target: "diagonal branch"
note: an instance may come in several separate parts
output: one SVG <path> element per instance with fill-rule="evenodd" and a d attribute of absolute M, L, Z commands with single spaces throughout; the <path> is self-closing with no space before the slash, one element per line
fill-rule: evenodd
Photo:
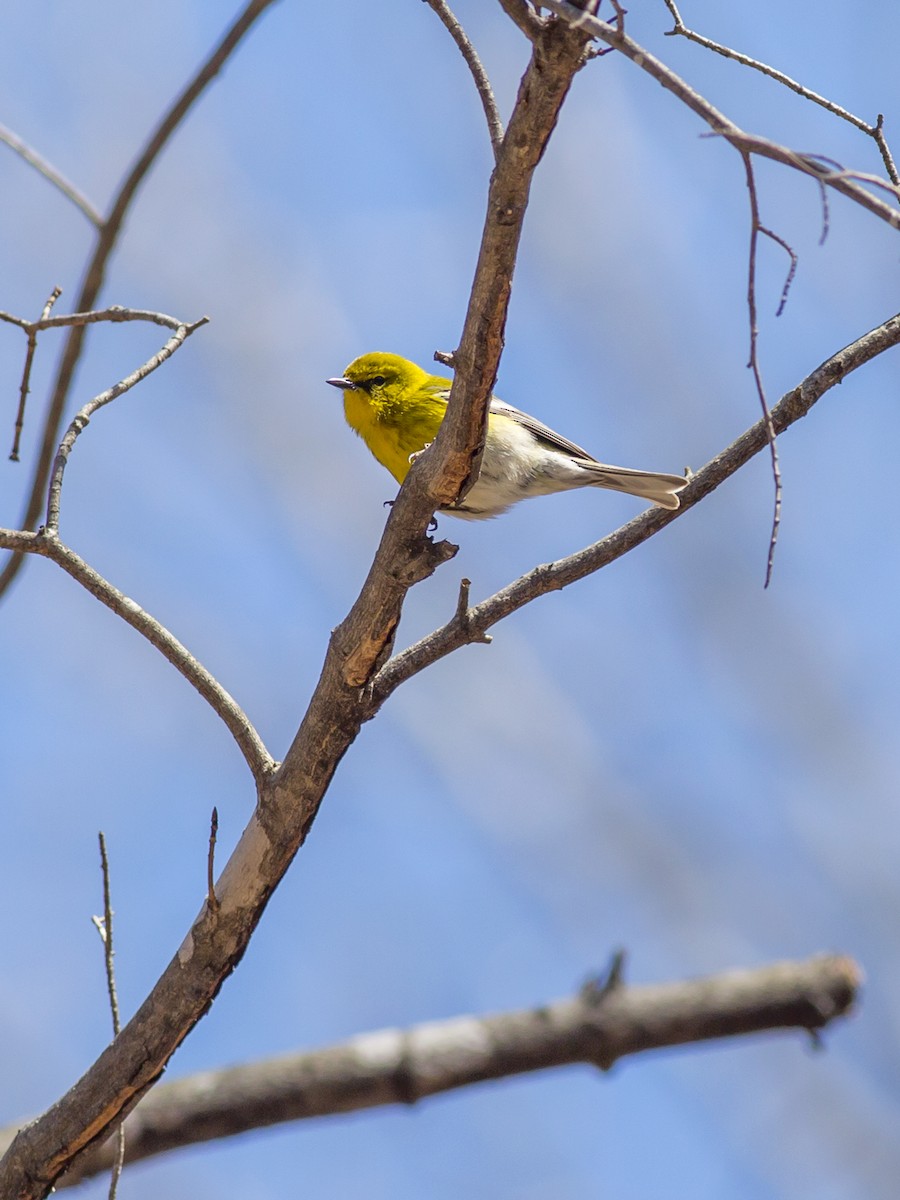
<path fill-rule="evenodd" d="M 194 104 L 223 67 L 248 31 L 274 0 L 250 0 L 243 11 L 164 117 L 124 179 L 98 232 L 96 244 L 86 269 L 76 306 L 81 311 L 91 310 L 103 285 L 109 260 L 118 240 L 126 215 L 137 192 L 156 160 Z M 33 473 L 29 497 L 20 524 L 21 529 L 32 529 L 39 519 L 61 426 L 64 409 L 84 344 L 85 326 L 75 326 L 68 335 L 52 390 L 41 442 Z M 12 555 L 0 573 L 0 598 L 16 578 L 24 562 L 20 555 Z"/>
<path fill-rule="evenodd" d="M 174 333 L 158 352 L 128 376 L 88 401 L 76 414 L 58 448 L 49 487 L 47 506 L 46 531 L 51 534 L 58 533 L 62 484 L 66 465 L 77 438 L 89 423 L 95 412 L 125 393 L 152 373 L 170 357 L 195 330 L 208 322 L 208 318 L 204 317 L 190 325 L 167 317 L 165 323 L 174 326 Z M 153 314 L 158 318 L 163 314 Z"/>
<path fill-rule="evenodd" d="M 768 444 L 767 422 L 761 419 L 696 473 L 680 495 L 681 507 L 675 511 L 651 508 L 590 547 L 555 562 L 538 566 L 479 604 L 460 613 L 459 608 L 448 623 L 392 658 L 373 679 L 370 690 L 372 703 L 376 710 L 399 685 L 463 645 L 484 641 L 487 629 L 540 596 L 558 590 L 599 570 L 640 545 L 707 496 Z M 779 435 L 807 413 L 820 398 L 849 374 L 900 342 L 900 314 L 896 315 L 824 361 L 770 410 L 771 425 Z"/>
<path fill-rule="evenodd" d="M 623 1057 L 667 1047 L 790 1029 L 814 1033 L 853 1010 L 861 974 L 851 959 L 822 955 L 803 962 L 788 962 L 683 982 L 648 986 L 627 986 L 615 977 L 585 986 L 576 995 L 531 1009 L 430 1022 L 402 1030 L 389 1029 L 361 1035 L 341 1044 L 195 1075 L 159 1086 L 140 1103 L 125 1124 L 127 1163 L 267 1126 L 393 1104 L 410 1104 L 431 1096 L 487 1081 L 580 1063 L 608 1070 Z M 110 1168 L 115 1157 L 115 1138 L 85 1155 L 57 1186 L 69 1187 Z M 0 1148 L 12 1138 L 13 1130 L 0 1133 Z"/>

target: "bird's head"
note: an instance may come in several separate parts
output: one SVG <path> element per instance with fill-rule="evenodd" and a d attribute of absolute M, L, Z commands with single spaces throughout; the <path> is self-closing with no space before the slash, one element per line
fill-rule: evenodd
<path fill-rule="evenodd" d="M 396 398 L 407 392 L 421 387 L 429 378 L 426 372 L 412 362 L 398 355 L 382 352 L 372 352 L 359 357 L 349 364 L 342 377 L 328 379 L 327 383 L 348 392 L 358 389 L 367 394 L 376 404 L 383 398 Z"/>

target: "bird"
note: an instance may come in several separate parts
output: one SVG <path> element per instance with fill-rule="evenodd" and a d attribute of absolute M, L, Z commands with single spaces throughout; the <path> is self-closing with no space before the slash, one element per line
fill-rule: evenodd
<path fill-rule="evenodd" d="M 536 419 L 492 395 L 490 402 L 486 437 L 479 475 L 461 502 L 441 509 L 442 513 L 466 519 L 488 519 L 499 515 L 523 499 L 589 486 L 625 492 L 670 510 L 679 509 L 679 493 L 690 481 L 684 476 L 624 468 L 600 463 L 585 450 Z M 363 439 L 371 453 L 401 485 L 414 459 L 433 442 L 445 414 L 452 380 L 429 373 L 413 362 L 393 353 L 369 352 L 353 360 L 341 376 L 325 381 L 343 392 L 344 414 L 351 429 Z"/>

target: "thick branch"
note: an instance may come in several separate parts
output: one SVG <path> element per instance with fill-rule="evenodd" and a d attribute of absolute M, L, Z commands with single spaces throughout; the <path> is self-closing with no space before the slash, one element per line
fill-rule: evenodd
<path fill-rule="evenodd" d="M 195 102 L 223 67 L 250 28 L 274 0 L 251 0 L 216 48 L 166 114 L 123 181 L 99 230 L 94 250 L 85 272 L 76 306 L 83 313 L 93 308 L 104 281 L 109 259 L 117 243 L 126 215 L 137 192 L 156 160 Z M 84 343 L 85 327 L 81 324 L 71 329 L 66 341 L 52 391 L 32 480 L 29 498 L 20 524 L 22 529 L 33 529 L 42 511 L 45 493 L 57 444 L 65 406 Z M 20 555 L 13 555 L 0 572 L 0 598 L 15 579 L 24 561 Z"/>
<path fill-rule="evenodd" d="M 372 681 L 371 692 L 373 704 L 379 705 L 403 682 L 463 645 L 484 640 L 487 629 L 543 594 L 560 589 L 595 572 L 629 552 L 681 516 L 721 484 L 768 444 L 767 423 L 764 417 L 692 476 L 690 484 L 680 493 L 681 507 L 675 512 L 652 507 L 595 544 L 556 562 L 540 565 L 474 607 L 458 611 L 448 623 L 391 659 Z M 783 396 L 771 411 L 771 426 L 778 435 L 808 413 L 816 402 L 849 374 L 900 342 L 900 313 L 828 358 L 795 388 Z"/>
<path fill-rule="evenodd" d="M 356 1036 L 347 1043 L 197 1075 L 159 1086 L 141 1102 L 125 1123 L 127 1163 L 275 1124 L 393 1104 L 409 1104 L 432 1095 L 486 1081 L 582 1062 L 607 1070 L 621 1058 L 654 1049 L 785 1029 L 817 1031 L 853 1009 L 861 976 L 851 959 L 822 955 L 801 963 L 788 962 L 754 970 L 731 972 L 703 979 L 655 986 L 588 985 L 575 996 L 530 1009 L 480 1017 L 470 1016 Z M 57 1185 L 69 1187 L 110 1168 L 115 1152 L 114 1138 L 90 1152 Z"/>

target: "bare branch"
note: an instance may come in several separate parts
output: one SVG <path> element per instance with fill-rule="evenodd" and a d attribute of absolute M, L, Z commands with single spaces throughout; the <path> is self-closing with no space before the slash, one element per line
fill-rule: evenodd
<path fill-rule="evenodd" d="M 786 306 L 791 286 L 796 274 L 798 263 L 798 257 L 796 253 L 786 240 L 770 229 L 760 224 L 757 229 L 759 233 L 767 237 L 781 247 L 789 257 L 790 263 L 782 290 L 778 306 L 775 313 L 776 317 L 781 316 Z"/>
<path fill-rule="evenodd" d="M 879 114 L 876 123 L 872 125 L 825 97 L 806 87 L 780 71 L 758 60 L 716 42 L 687 28 L 673 0 L 664 0 L 675 22 L 675 27 L 666 36 L 680 35 L 722 56 L 749 67 L 775 80 L 802 97 L 824 108 L 831 113 L 848 122 L 875 140 L 890 178 L 894 185 L 900 184 L 900 180 L 883 131 L 883 115 Z"/>
<path fill-rule="evenodd" d="M 877 119 L 874 132 L 874 136 L 877 143 L 889 177 L 895 185 L 900 185 L 900 177 L 891 152 L 888 146 L 883 130 L 884 116 L 879 113 Z"/>
<path fill-rule="evenodd" d="M 0 141 L 6 144 L 26 162 L 33 167 L 74 204 L 91 223 L 96 228 L 100 228 L 103 221 L 102 215 L 75 185 L 68 181 L 63 174 L 14 133 L 4 126 L 0 125 Z"/>
<path fill-rule="evenodd" d="M 494 155 L 496 162 L 504 135 L 503 126 L 489 79 L 475 49 L 458 20 L 445 0 L 425 0 L 448 30 L 456 43 L 471 72 L 484 111 Z"/>
<path fill-rule="evenodd" d="M 100 575 L 73 551 L 47 531 L 32 532 L 0 529 L 0 546 L 19 554 L 36 554 L 50 559 L 153 645 L 210 705 L 232 734 L 258 785 L 272 770 L 274 763 L 260 737 L 239 705 L 221 685 L 164 626 Z"/>
<path fill-rule="evenodd" d="M 111 903 L 111 893 L 109 867 L 105 836 L 101 830 L 98 835 L 101 863 L 104 909 L 102 918 L 94 917 L 93 921 L 103 942 L 105 970 L 114 1037 L 119 1034 L 121 1026 L 114 965 L 113 914 Z M 115 1145 L 112 1149 L 111 1176 L 108 1194 L 109 1200 L 115 1200 L 116 1194 L 124 1163 L 125 1149 L 125 1131 L 123 1122 L 116 1131 Z"/>
<path fill-rule="evenodd" d="M 183 324 L 179 319 L 157 311 L 128 308 L 116 305 L 104 309 L 49 316 L 49 302 L 41 318 L 32 322 L 0 310 L 0 320 L 16 325 L 28 333 L 63 327 L 78 326 L 100 323 L 113 323 L 146 322 L 172 329 L 176 329 Z M 54 303 L 59 294 L 59 289 L 55 289 Z M 205 317 L 197 326 L 209 320 Z"/>
<path fill-rule="evenodd" d="M 208 322 L 208 318 L 204 317 L 189 325 L 166 318 L 158 323 L 175 324 L 175 331 L 161 349 L 141 366 L 125 378 L 87 402 L 74 417 L 58 448 L 48 493 L 46 529 L 49 534 L 56 534 L 59 526 L 59 514 L 62 484 L 67 461 L 76 440 L 97 410 L 125 393 L 154 371 L 173 354 L 195 330 Z M 153 314 L 156 320 L 163 314 Z"/>
<path fill-rule="evenodd" d="M 112 1022 L 114 1036 L 118 1034 L 121 1026 L 119 1005 L 115 980 L 114 963 L 113 918 L 108 858 L 105 837 L 101 830 L 98 835 L 101 863 L 104 908 L 103 916 L 91 918 L 97 929 L 104 947 L 105 970 Z"/>
<path fill-rule="evenodd" d="M 816 156 L 800 153 L 761 137 L 744 132 L 651 53 L 614 26 L 586 14 L 567 0 L 548 0 L 543 4 L 568 22 L 578 22 L 579 28 L 618 50 L 673 94 L 707 123 L 715 133 L 721 136 L 741 152 L 757 154 L 797 170 L 832 188 L 860 205 L 896 229 L 900 229 L 900 212 L 859 185 L 857 178 L 872 182 L 878 178 L 843 170 L 833 171 L 823 166 Z M 879 179 L 877 184 L 896 198 L 900 198 L 900 187 Z"/>
<path fill-rule="evenodd" d="M 614 973 L 581 989 L 575 996 L 525 1010 L 431 1022 L 404 1030 L 385 1030 L 358 1036 L 345 1043 L 202 1074 L 160 1085 L 144 1098 L 126 1121 L 128 1163 L 188 1146 L 276 1124 L 394 1104 L 405 1104 L 481 1082 L 582 1062 L 606 1070 L 623 1057 L 667 1047 L 787 1029 L 815 1032 L 852 1010 L 860 982 L 859 968 L 848 958 L 824 955 L 804 962 L 792 962 L 678 983 L 637 987 L 627 986 Z M 112 1155 L 112 1141 L 89 1152 L 59 1181 L 58 1188 L 72 1186 L 108 1168 Z"/>
<path fill-rule="evenodd" d="M 117 243 L 126 215 L 137 192 L 156 160 L 193 105 L 222 68 L 255 22 L 275 0 L 251 0 L 161 121 L 123 181 L 98 232 L 97 241 L 82 282 L 76 307 L 85 312 L 92 310 L 103 284 L 109 259 Z M 68 336 L 52 390 L 41 442 L 32 477 L 30 492 L 20 524 L 21 529 L 33 529 L 40 516 L 68 395 L 83 346 L 85 326 L 75 326 Z M 20 555 L 14 555 L 0 572 L 0 598 L 18 575 L 24 560 Z"/>
<path fill-rule="evenodd" d="M 770 454 L 774 487 L 773 518 L 767 560 L 764 587 L 768 587 L 771 581 L 782 507 L 782 481 L 776 436 L 767 399 L 758 356 L 758 320 L 756 290 L 758 241 L 762 226 L 760 220 L 758 198 L 751 155 L 743 154 L 751 215 L 751 225 L 748 261 L 748 284 L 747 293 L 749 324 L 749 362 L 762 412 Z"/>
<path fill-rule="evenodd" d="M 371 683 L 370 694 L 374 712 L 399 685 L 461 646 L 482 640 L 484 632 L 519 608 L 550 591 L 558 590 L 600 569 L 631 551 L 703 499 L 768 444 L 766 421 L 760 420 L 695 474 L 680 495 L 681 507 L 675 512 L 653 506 L 594 545 L 558 561 L 536 567 L 494 595 L 466 611 L 464 622 L 455 616 L 447 624 L 395 656 L 382 669 Z M 816 402 L 850 373 L 892 347 L 900 345 L 900 313 L 827 359 L 775 405 L 770 414 L 773 428 L 778 435 L 808 413 Z"/>
<path fill-rule="evenodd" d="M 13 443 L 9 457 L 11 461 L 19 461 L 19 451 L 22 431 L 24 427 L 24 418 L 27 399 L 30 389 L 30 379 L 37 338 L 37 330 L 19 319 L 9 318 L 27 332 L 27 349 L 20 389 L 20 396 L 15 425 Z M 61 294 L 61 289 L 57 286 L 52 291 L 42 311 L 41 321 L 47 319 L 54 304 Z M 7 314 L 0 313 L 0 318 L 7 319 Z"/>

